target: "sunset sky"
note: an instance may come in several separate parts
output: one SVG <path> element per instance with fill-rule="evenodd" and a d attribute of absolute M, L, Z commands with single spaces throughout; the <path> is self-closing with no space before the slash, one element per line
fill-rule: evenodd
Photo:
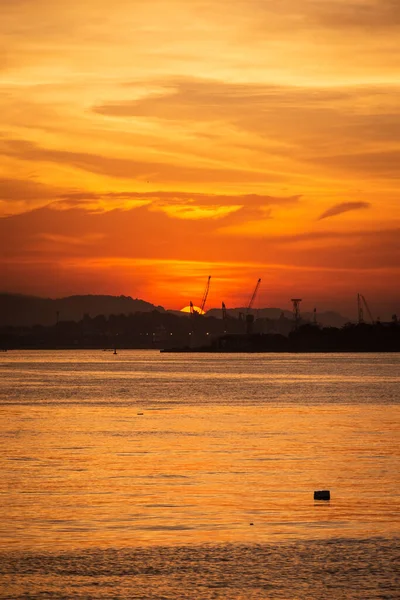
<path fill-rule="evenodd" d="M 375 316 L 387 317 L 400 308 L 400 2 L 396 0 L 23 0 L 0 0 L 0 277 L 0 290 L 54 297 L 83 293 L 130 295 L 173 309 L 200 302 L 208 274 L 212 276 L 208 306 L 238 306 L 247 303 L 259 276 L 262 280 L 257 305 L 289 308 L 290 297 L 302 297 L 304 309 L 334 309 L 354 317 L 357 291 L 366 297 Z"/>

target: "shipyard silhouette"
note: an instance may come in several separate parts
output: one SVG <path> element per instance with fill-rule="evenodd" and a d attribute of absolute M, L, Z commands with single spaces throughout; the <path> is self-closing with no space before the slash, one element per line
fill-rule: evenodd
<path fill-rule="evenodd" d="M 319 325 L 314 311 L 310 319 L 302 317 L 299 312 L 298 300 L 293 314 L 276 310 L 279 316 L 272 318 L 262 316 L 257 318 L 245 308 L 228 310 L 223 305 L 221 310 L 210 311 L 210 316 L 201 314 L 195 311 L 189 314 L 177 313 L 156 309 L 153 305 L 139 304 L 147 309 L 131 313 L 84 315 L 79 319 L 63 319 L 63 312 L 52 313 L 53 323 L 49 325 L 36 324 L 31 326 L 21 325 L 0 325 L 0 349 L 36 348 L 49 349 L 86 348 L 115 349 L 118 339 L 118 349 L 129 348 L 152 348 L 167 351 L 190 352 L 400 352 L 400 328 L 396 315 L 387 323 L 365 321 L 361 312 L 357 323 L 346 323 L 341 328 Z M 132 304 L 123 297 L 121 302 Z"/>

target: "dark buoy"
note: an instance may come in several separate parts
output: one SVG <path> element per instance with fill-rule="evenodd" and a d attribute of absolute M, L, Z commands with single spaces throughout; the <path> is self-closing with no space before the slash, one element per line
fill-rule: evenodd
<path fill-rule="evenodd" d="M 318 491 L 314 491 L 314 500 L 330 500 L 330 491 L 328 490 L 322 490 Z"/>

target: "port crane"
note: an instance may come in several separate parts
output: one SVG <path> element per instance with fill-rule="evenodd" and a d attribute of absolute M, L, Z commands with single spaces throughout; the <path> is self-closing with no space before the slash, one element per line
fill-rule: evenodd
<path fill-rule="evenodd" d="M 198 311 L 195 309 L 192 301 L 190 301 L 190 313 L 191 315 L 196 314 L 204 314 L 204 310 L 206 303 L 209 291 L 210 285 L 211 276 L 209 276 L 207 280 L 206 286 L 203 295 L 201 303 L 199 308 L 200 310 Z"/>
<path fill-rule="evenodd" d="M 358 323 L 360 324 L 365 322 L 364 319 L 364 307 L 367 312 L 370 320 L 372 324 L 374 324 L 374 320 L 373 318 L 367 302 L 365 298 L 362 294 L 358 294 L 357 296 L 358 314 Z"/>
<path fill-rule="evenodd" d="M 232 318 L 228 313 L 226 306 L 224 302 L 222 302 L 222 317 L 223 323 L 224 333 L 227 333 L 228 329 L 228 320 Z"/>
<path fill-rule="evenodd" d="M 211 276 L 209 276 L 207 281 L 205 289 L 203 295 L 202 301 L 200 307 L 200 314 L 203 314 L 206 303 L 207 298 L 208 296 L 210 285 Z"/>
<path fill-rule="evenodd" d="M 246 308 L 245 318 L 246 320 L 246 332 L 247 334 L 251 334 L 252 332 L 254 317 L 250 312 L 252 308 L 261 282 L 261 278 L 259 278 L 256 284 L 255 288 L 248 304 Z"/>
<path fill-rule="evenodd" d="M 303 300 L 299 298 L 292 298 L 291 300 L 293 307 L 294 328 L 297 329 L 299 325 L 300 321 L 300 304 Z"/>
<path fill-rule="evenodd" d="M 222 302 L 222 317 L 223 321 L 226 321 L 228 316 L 226 306 L 224 302 Z"/>
<path fill-rule="evenodd" d="M 246 310 L 246 316 L 248 315 L 253 306 L 261 281 L 261 278 L 259 278 L 256 285 L 254 290 L 247 307 Z"/>

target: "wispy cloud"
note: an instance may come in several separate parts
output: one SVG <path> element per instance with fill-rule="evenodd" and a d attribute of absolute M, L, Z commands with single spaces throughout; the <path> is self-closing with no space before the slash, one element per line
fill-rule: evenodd
<path fill-rule="evenodd" d="M 67 235 L 40 233 L 35 237 L 39 240 L 52 243 L 53 244 L 57 244 L 77 246 L 87 245 L 96 243 L 103 239 L 104 235 L 98 234 L 91 234 L 89 233 L 83 236 L 77 237 Z"/>
<path fill-rule="evenodd" d="M 191 183 L 227 183 L 265 182 L 268 178 L 265 170 L 250 168 L 236 168 L 231 164 L 220 164 L 208 161 L 208 164 L 203 164 L 199 161 L 192 165 L 184 165 L 180 162 L 180 158 L 170 158 L 168 162 L 154 162 L 131 158 L 111 156 L 94 152 L 80 152 L 73 150 L 60 150 L 44 147 L 28 140 L 12 139 L 0 140 L 0 154 L 12 158 L 33 163 L 41 162 L 57 165 L 65 165 L 98 175 L 111 177 L 117 179 L 135 180 L 143 183 L 147 182 L 152 184 Z"/>
<path fill-rule="evenodd" d="M 220 194 L 172 191 L 136 192 L 111 192 L 99 194 L 76 191 L 64 194 L 60 200 L 50 205 L 52 210 L 65 210 L 78 209 L 90 212 L 107 212 L 113 210 L 127 210 L 147 206 L 150 211 L 163 213 L 171 218 L 183 220 L 222 220 L 226 223 L 245 223 L 254 219 L 261 220 L 271 217 L 271 207 L 284 207 L 288 209 L 297 206 L 301 197 L 297 195 L 277 197 L 260 194 L 236 194 L 226 195 Z"/>
<path fill-rule="evenodd" d="M 350 211 L 366 209 L 370 208 L 371 204 L 368 202 L 362 201 L 357 202 L 348 202 L 337 204 L 333 206 L 321 214 L 317 219 L 320 220 L 336 216 Z"/>

